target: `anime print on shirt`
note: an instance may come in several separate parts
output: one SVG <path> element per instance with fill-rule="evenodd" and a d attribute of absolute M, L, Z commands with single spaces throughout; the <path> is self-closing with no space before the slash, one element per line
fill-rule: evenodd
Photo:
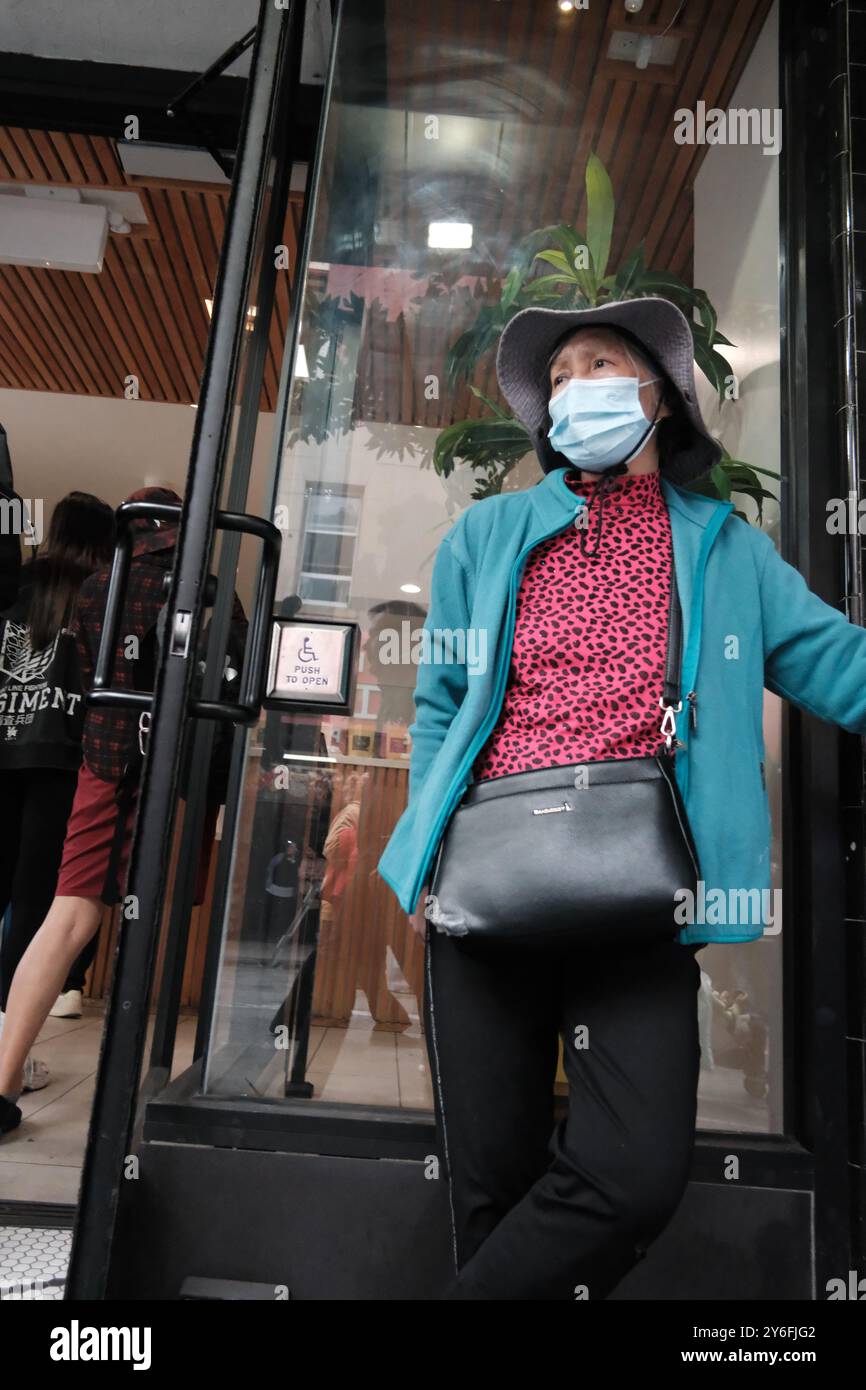
<path fill-rule="evenodd" d="M 83 698 L 74 662 L 73 638 L 66 629 L 59 630 L 49 644 L 40 650 L 33 650 L 29 625 L 6 618 L 0 630 L 0 745 L 23 744 L 38 730 L 42 742 L 80 737 Z"/>

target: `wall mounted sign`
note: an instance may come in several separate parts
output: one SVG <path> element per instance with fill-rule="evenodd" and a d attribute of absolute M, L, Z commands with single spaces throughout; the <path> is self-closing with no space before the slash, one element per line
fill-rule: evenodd
<path fill-rule="evenodd" d="M 269 709 L 280 708 L 348 714 L 352 712 L 354 697 L 355 654 L 360 629 L 356 622 L 275 618 L 274 622 L 266 692 L 264 706 Z"/>

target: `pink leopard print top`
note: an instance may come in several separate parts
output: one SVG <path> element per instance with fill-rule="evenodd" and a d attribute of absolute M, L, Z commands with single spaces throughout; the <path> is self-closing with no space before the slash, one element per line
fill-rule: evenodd
<path fill-rule="evenodd" d="M 622 476 L 604 500 L 598 558 L 584 558 L 575 526 L 538 544 L 528 555 L 517 596 L 516 622 L 509 675 L 500 717 L 472 766 L 475 780 L 538 768 L 584 761 L 650 755 L 659 748 L 662 713 L 658 704 L 663 688 L 672 565 L 670 521 L 657 473 Z M 589 523 L 584 533 L 587 547 L 594 551 L 597 501 L 591 499 L 598 482 L 580 483 L 579 474 L 569 468 L 565 479 L 574 492 L 588 498 Z"/>

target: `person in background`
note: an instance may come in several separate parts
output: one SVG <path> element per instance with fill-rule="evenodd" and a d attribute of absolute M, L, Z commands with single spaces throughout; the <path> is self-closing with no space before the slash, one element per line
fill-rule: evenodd
<path fill-rule="evenodd" d="M 266 905 L 262 920 L 264 954 L 261 961 L 263 966 L 269 963 L 268 950 L 290 926 L 296 914 L 298 905 L 299 864 L 298 845 L 289 838 L 283 848 L 270 861 L 267 868 L 265 885 Z"/>
<path fill-rule="evenodd" d="M 93 495 L 75 490 L 55 506 L 47 538 L 35 556 L 23 568 L 17 601 L 0 617 L 0 915 L 10 910 L 0 949 L 0 1012 L 4 1011 L 16 968 L 52 903 L 81 758 L 84 703 L 79 663 L 70 624 L 80 588 L 89 575 L 109 561 L 113 549 L 115 525 L 111 507 Z M 38 1089 L 48 1083 L 48 1069 L 30 1055 L 25 1062 L 24 1089 Z M 89 958 L 73 965 L 65 989 L 81 989 Z"/>
<path fill-rule="evenodd" d="M 105 907 L 121 901 L 133 834 L 140 767 L 137 711 L 95 706 L 87 711 L 83 731 L 83 754 L 53 902 L 20 963 L 11 987 L 0 1046 L 0 1136 L 18 1127 L 22 1111 L 15 1103 L 21 1091 L 26 1057 L 46 1018 L 71 964 L 96 933 Z M 154 632 L 167 599 L 166 582 L 173 568 L 178 531 L 178 523 L 138 517 L 133 523 L 132 560 L 114 656 L 113 683 L 116 689 L 135 689 L 136 662 L 126 658 L 131 637 L 142 650 Z M 84 689 L 90 690 L 101 636 L 110 572 L 107 567 L 96 572 L 81 588 L 74 627 Z M 202 903 L 219 806 L 209 799 L 193 902 Z M 177 505 L 182 500 L 170 489 L 148 487 L 133 493 L 127 500 Z M 246 620 L 236 595 L 232 629 L 245 636 Z"/>

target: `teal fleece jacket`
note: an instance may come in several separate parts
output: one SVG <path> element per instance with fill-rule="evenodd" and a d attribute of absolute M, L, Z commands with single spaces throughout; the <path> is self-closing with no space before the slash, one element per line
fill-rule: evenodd
<path fill-rule="evenodd" d="M 749 941 L 780 928 L 771 906 L 770 816 L 764 776 L 763 687 L 813 714 L 853 732 L 866 734 L 866 632 L 811 592 L 799 572 L 781 558 L 769 536 L 732 514 L 734 506 L 684 490 L 662 478 L 661 485 L 670 516 L 675 574 L 683 613 L 682 709 L 677 718 L 676 774 L 697 849 L 703 886 L 677 937 L 681 943 Z M 517 592 L 526 555 L 539 542 L 571 525 L 585 501 L 569 490 L 561 467 L 527 490 L 481 499 L 463 512 L 444 537 L 435 555 L 425 641 L 418 667 L 407 804 L 376 867 L 408 914 L 416 908 L 445 825 L 472 778 L 472 764 L 495 723 L 504 697 L 513 638 Z"/>

